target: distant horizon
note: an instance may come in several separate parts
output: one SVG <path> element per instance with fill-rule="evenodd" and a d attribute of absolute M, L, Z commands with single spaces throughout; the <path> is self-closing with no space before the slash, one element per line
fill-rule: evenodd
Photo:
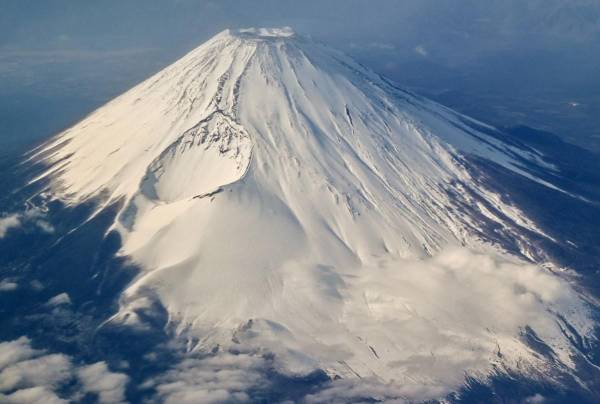
<path fill-rule="evenodd" d="M 102 7 L 92 7 L 66 0 L 40 2 L 6 0 L 0 6 L 0 144 L 16 149 L 29 140 L 47 138 L 172 62 L 218 32 L 228 28 L 290 25 L 296 31 L 337 47 L 404 87 L 496 126 L 525 125 L 555 133 L 570 142 L 600 153 L 600 101 L 597 94 L 587 89 L 600 87 L 600 24 L 600 4 L 588 0 L 564 1 L 502 1 L 482 2 L 380 1 L 375 9 L 369 1 L 353 0 L 351 6 L 341 6 L 338 0 L 323 2 L 256 1 L 251 8 L 238 1 L 134 1 L 125 3 L 113 1 Z"/>

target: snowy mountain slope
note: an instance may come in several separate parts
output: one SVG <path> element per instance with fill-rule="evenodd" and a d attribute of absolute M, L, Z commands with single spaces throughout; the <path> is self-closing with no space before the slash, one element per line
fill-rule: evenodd
<path fill-rule="evenodd" d="M 112 322 L 143 326 L 139 313 L 157 301 L 167 309 L 172 327 L 197 350 L 240 348 L 274 353 L 284 373 L 303 374 L 318 368 L 345 378 L 371 378 L 383 383 L 399 383 L 402 396 L 417 398 L 439 397 L 462 384 L 465 372 L 480 378 L 499 368 L 552 378 L 552 372 L 575 372 L 577 352 L 565 329 L 584 341 L 593 335 L 587 305 L 566 281 L 524 260 L 542 261 L 545 256 L 530 243 L 529 236 L 546 237 L 529 218 L 477 179 L 464 156 L 477 156 L 552 188 L 525 168 L 528 164 L 553 171 L 536 151 L 522 149 L 476 130 L 468 119 L 434 103 L 402 91 L 340 53 L 296 35 L 288 28 L 226 31 L 95 112 L 35 152 L 30 159 L 49 165 L 42 178 L 50 179 L 50 195 L 73 205 L 94 199 L 102 207 L 119 200 L 124 205 L 113 226 L 122 236 L 121 254 L 139 264 L 141 272 L 124 293 Z M 551 356 L 539 354 L 523 337 L 531 333 L 551 348 Z"/>

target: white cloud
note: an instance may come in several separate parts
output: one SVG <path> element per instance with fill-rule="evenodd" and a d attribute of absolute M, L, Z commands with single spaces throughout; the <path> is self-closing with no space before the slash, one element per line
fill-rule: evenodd
<path fill-rule="evenodd" d="M 26 210 L 21 216 L 26 222 L 30 222 L 37 226 L 41 230 L 46 233 L 54 233 L 55 229 L 51 224 L 44 219 L 46 213 L 42 209 L 35 207 Z"/>
<path fill-rule="evenodd" d="M 35 207 L 26 210 L 22 213 L 12 213 L 0 218 L 0 239 L 4 238 L 7 234 L 9 230 L 21 227 L 27 223 L 30 223 L 38 227 L 42 231 L 50 234 L 55 231 L 54 227 L 44 219 L 45 214 L 42 209 Z"/>
<path fill-rule="evenodd" d="M 30 358 L 39 354 L 41 352 L 34 349 L 30 345 L 30 340 L 26 337 L 20 337 L 19 339 L 7 342 L 0 343 L 0 371 L 10 365 Z"/>
<path fill-rule="evenodd" d="M 71 302 L 69 295 L 66 293 L 62 293 L 55 296 L 48 300 L 47 305 L 52 306 L 68 305 L 72 303 Z"/>
<path fill-rule="evenodd" d="M 38 227 L 41 230 L 46 233 L 50 234 L 54 233 L 55 229 L 50 223 L 44 220 L 38 219 L 35 223 Z"/>
<path fill-rule="evenodd" d="M 419 46 L 415 47 L 415 52 L 420 55 L 425 57 L 429 55 L 429 53 L 427 49 L 422 45 L 417 45 Z"/>
<path fill-rule="evenodd" d="M 55 388 L 67 381 L 71 377 L 72 365 L 70 360 L 67 356 L 60 354 L 50 354 L 12 364 L 4 368 L 0 373 L 0 392 L 8 392 L 25 388 L 40 386 Z"/>
<path fill-rule="evenodd" d="M 21 216 L 18 214 L 13 214 L 0 218 L 0 239 L 5 237 L 7 233 L 10 229 L 16 228 L 21 226 Z"/>
<path fill-rule="evenodd" d="M 33 388 L 22 389 L 8 395 L 0 394 L 0 402 L 8 404 L 65 404 L 69 401 L 60 398 L 51 390 L 45 387 L 31 387 Z"/>
<path fill-rule="evenodd" d="M 98 363 L 82 367 L 77 370 L 77 375 L 83 387 L 83 391 L 97 394 L 99 399 L 100 403 L 117 403 L 124 402 L 125 398 L 124 394 L 126 385 L 128 381 L 128 377 L 124 374 L 111 372 L 105 362 L 96 362 Z"/>
<path fill-rule="evenodd" d="M 359 381 L 345 379 L 335 380 L 330 382 L 325 387 L 314 393 L 308 395 L 303 399 L 307 404 L 318 403 L 336 403 L 364 401 L 371 401 L 374 399 L 379 402 L 394 403 L 404 403 L 407 401 L 401 398 L 405 392 L 393 384 L 384 383 L 374 379 L 366 378 Z"/>
<path fill-rule="evenodd" d="M 147 384 L 155 387 L 159 398 L 166 403 L 198 403 L 241 402 L 250 401 L 249 390 L 258 388 L 263 389 L 268 386 L 269 382 L 262 373 L 266 361 L 259 356 L 245 353 L 235 354 L 222 352 L 206 358 L 192 357 L 183 360 L 172 369 L 154 380 L 150 380 Z"/>
<path fill-rule="evenodd" d="M 528 397 L 525 399 L 525 403 L 530 404 L 541 404 L 545 402 L 546 402 L 546 400 L 544 396 L 538 393 L 535 394 L 535 395 Z"/>
<path fill-rule="evenodd" d="M 525 345 L 521 336 L 527 327 L 533 329 L 539 338 L 549 344 L 557 358 L 567 367 L 574 367 L 572 356 L 576 352 L 563 334 L 561 320 L 555 313 L 561 313 L 581 335 L 590 335 L 594 326 L 589 317 L 589 309 L 567 282 L 549 272 L 538 267 L 497 255 L 478 253 L 459 248 L 448 250 L 429 260 L 384 263 L 362 275 L 360 281 L 348 280 L 345 286 L 351 291 L 344 314 L 348 330 L 360 338 L 365 347 L 373 350 L 370 358 L 366 349 L 356 353 L 367 353 L 346 359 L 349 366 L 365 375 L 369 369 L 379 370 L 378 363 L 385 363 L 384 371 L 402 384 L 403 397 L 416 398 L 435 398 L 460 386 L 464 381 L 465 374 L 483 377 L 493 371 L 493 364 L 501 361 L 502 365 L 519 373 L 525 363 L 533 369 L 548 369 L 548 364 Z M 372 362 L 368 368 L 361 364 Z"/>
<path fill-rule="evenodd" d="M 28 338 L 22 337 L 13 341 L 0 343 L 0 393 L 12 393 L 13 401 L 20 397 L 24 397 L 36 391 L 23 392 L 15 395 L 19 391 L 37 387 L 41 387 L 52 390 L 65 382 L 71 377 L 72 365 L 70 360 L 67 356 L 60 354 L 47 354 L 43 351 L 33 349 Z"/>
<path fill-rule="evenodd" d="M 88 393 L 97 394 L 100 403 L 116 403 L 124 401 L 124 391 L 129 378 L 124 374 L 111 372 L 105 362 L 98 362 L 94 364 L 79 366 L 74 363 L 71 357 L 57 353 L 49 353 L 44 350 L 33 349 L 28 337 L 22 337 L 16 340 L 0 343 L 0 402 L 15 403 L 41 403 L 45 404 L 64 403 Z M 80 387 L 73 397 L 59 397 L 57 391 L 64 386 L 79 381 Z"/>
<path fill-rule="evenodd" d="M 325 267 L 313 277 L 307 277 L 295 267 L 290 268 L 294 275 L 267 308 L 248 305 L 238 313 L 240 324 L 229 329 L 212 327 L 190 316 L 187 329 L 180 328 L 186 337 L 203 338 L 200 349 L 206 352 L 217 346 L 222 350 L 237 349 L 246 352 L 269 352 L 275 359 L 274 367 L 286 375 L 305 375 L 317 369 L 326 370 L 329 375 L 341 377 L 345 382 L 334 382 L 309 399 L 319 402 L 338 395 L 345 397 L 371 395 L 389 398 L 401 397 L 411 400 L 436 399 L 460 388 L 468 375 L 483 382 L 499 368 L 546 378 L 549 383 L 553 381 L 552 369 L 573 369 L 576 351 L 563 332 L 564 327 L 576 331 L 585 339 L 594 330 L 587 305 L 566 281 L 547 270 L 510 257 L 492 253 L 479 253 L 463 248 L 452 248 L 428 259 L 382 260 L 359 271 L 339 276 Z M 182 363 L 154 382 L 161 397 L 170 402 L 206 400 L 219 401 L 236 394 L 239 400 L 250 391 L 266 384 L 261 362 L 251 355 L 230 356 L 221 354 L 209 359 L 191 359 Z M 553 358 L 547 358 L 534 352 L 522 335 L 530 329 L 551 348 Z"/>
<path fill-rule="evenodd" d="M 255 351 L 247 350 L 242 343 L 236 347 L 244 352 L 230 352 L 222 351 L 206 356 L 193 352 L 189 353 L 170 370 L 145 382 L 143 388 L 154 388 L 157 394 L 155 400 L 169 404 L 178 404 L 236 402 L 254 402 L 258 396 L 265 398 L 274 391 L 286 391 L 274 383 L 273 372 L 281 370 L 274 356 L 264 355 L 265 351 Z M 402 398 L 407 394 L 407 389 L 394 383 L 386 383 L 371 376 L 360 379 L 351 378 L 331 380 L 319 386 L 305 386 L 311 393 L 301 397 L 300 401 L 308 403 L 333 403 L 370 401 L 374 399 L 388 403 L 403 403 L 407 401 Z M 422 394 L 425 389 L 420 386 L 419 390 L 414 389 L 409 392 L 415 396 Z M 282 378 L 298 376 L 279 373 Z M 442 387 L 436 390 L 441 396 L 445 391 Z M 429 386 L 426 393 L 430 393 L 433 387 Z"/>
<path fill-rule="evenodd" d="M 45 286 L 39 281 L 37 280 L 32 280 L 30 283 L 31 288 L 34 290 L 39 291 L 43 290 Z"/>
<path fill-rule="evenodd" d="M 3 280 L 1 281 L 0 282 L 0 292 L 14 291 L 15 290 L 18 288 L 18 284 L 14 282 L 7 280 Z"/>

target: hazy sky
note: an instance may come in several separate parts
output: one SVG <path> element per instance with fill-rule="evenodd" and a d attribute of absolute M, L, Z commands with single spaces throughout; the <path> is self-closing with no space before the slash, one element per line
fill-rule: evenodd
<path fill-rule="evenodd" d="M 443 40 L 444 47 L 461 44 L 466 47 L 494 41 L 496 45 L 506 45 L 513 41 L 529 39 L 535 41 L 551 38 L 547 45 L 558 46 L 557 39 L 562 43 L 572 41 L 586 42 L 598 37 L 600 30 L 600 3 L 595 0 L 312 0 L 107 0 L 100 2 L 69 0 L 3 0 L 0 6 L 0 46 L 19 49 L 78 48 L 109 49 L 153 46 L 183 48 L 195 45 L 214 33 L 228 27 L 240 27 L 260 25 L 291 25 L 300 31 L 325 38 L 363 43 L 378 41 L 394 44 L 420 44 Z"/>
<path fill-rule="evenodd" d="M 13 139 L 16 133 L 45 133 L 55 131 L 168 64 L 224 28 L 290 25 L 297 31 L 340 48 L 402 85 L 437 99 L 496 124 L 510 123 L 527 109 L 533 115 L 521 118 L 526 122 L 542 126 L 554 118 L 558 131 L 565 131 L 598 115 L 595 100 L 600 79 L 600 0 L 217 0 L 106 0 L 97 2 L 76 0 L 1 0 L 0 5 L 0 137 Z M 572 100 L 582 106 L 576 110 L 560 110 Z M 577 133 L 594 131 L 595 124 L 577 128 Z M 493 108 L 480 111 L 482 105 Z"/>

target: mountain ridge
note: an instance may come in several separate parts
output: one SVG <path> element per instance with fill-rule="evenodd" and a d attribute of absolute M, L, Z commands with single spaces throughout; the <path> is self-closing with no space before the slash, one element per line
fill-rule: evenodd
<path fill-rule="evenodd" d="M 30 158 L 50 168 L 34 181 L 49 180 L 48 195 L 73 206 L 97 199 L 100 209 L 119 200 L 125 203 L 111 229 L 122 235 L 120 254 L 143 268 L 120 297 L 120 309 L 108 323 L 145 328 L 141 311 L 159 301 L 169 315 L 168 325 L 196 351 L 210 352 L 234 347 L 275 353 L 283 373 L 306 374 L 321 368 L 331 376 L 371 378 L 389 383 L 400 380 L 402 394 L 417 398 L 436 398 L 460 386 L 464 373 L 484 376 L 498 366 L 515 369 L 523 359 L 534 374 L 548 370 L 574 372 L 573 356 L 577 354 L 563 328 L 584 339 L 591 338 L 593 325 L 585 302 L 564 280 L 534 265 L 544 263 L 545 255 L 529 242 L 529 234 L 549 238 L 525 214 L 475 178 L 465 156 L 477 156 L 557 192 L 564 192 L 538 176 L 523 163 L 545 170 L 554 170 L 535 149 L 523 149 L 476 129 L 479 124 L 434 103 L 398 89 L 344 55 L 283 29 L 227 30 L 95 112 L 36 151 Z M 552 360 L 541 356 L 522 338 L 528 326 L 551 347 Z M 432 295 L 452 302 L 449 308 L 431 299 Z M 490 307 L 475 307 L 485 300 Z"/>

